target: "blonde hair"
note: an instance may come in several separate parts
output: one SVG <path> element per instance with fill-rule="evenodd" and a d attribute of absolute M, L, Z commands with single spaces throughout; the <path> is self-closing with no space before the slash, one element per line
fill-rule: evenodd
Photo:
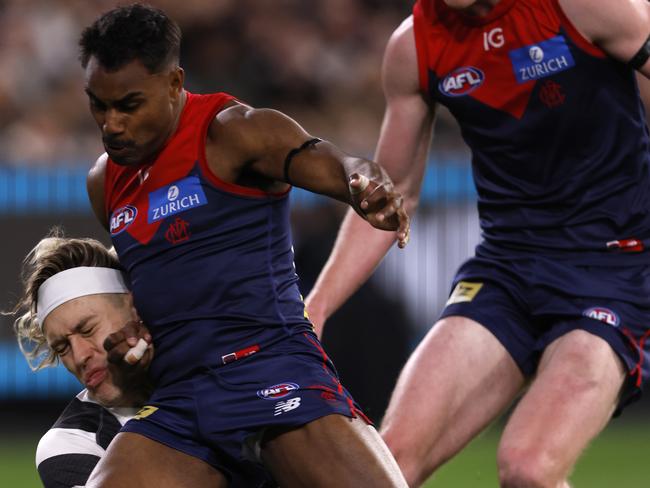
<path fill-rule="evenodd" d="M 19 346 L 29 365 L 35 371 L 58 363 L 58 356 L 49 346 L 36 316 L 36 309 L 39 288 L 47 279 L 62 271 L 79 266 L 104 267 L 117 269 L 121 268 L 116 254 L 112 248 L 110 250 L 97 240 L 89 238 L 65 238 L 61 229 L 53 229 L 48 236 L 40 241 L 25 257 L 21 275 L 23 286 L 23 295 L 10 314 L 15 317 L 13 327 Z"/>

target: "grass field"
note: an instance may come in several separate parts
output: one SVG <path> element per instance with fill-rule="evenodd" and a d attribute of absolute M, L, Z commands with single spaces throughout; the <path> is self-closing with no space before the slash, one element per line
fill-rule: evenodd
<path fill-rule="evenodd" d="M 650 454 L 650 424 L 619 424 L 615 420 L 610 427 L 595 441 L 582 458 L 572 477 L 573 488 L 648 488 L 650 484 L 646 471 Z M 498 438 L 499 428 L 495 427 L 474 442 L 459 456 L 441 469 L 437 475 L 426 484 L 426 488 L 448 487 L 457 488 L 492 488 L 497 486 L 496 479 L 495 455 Z M 7 438 L 3 435 L 0 439 L 0 488 L 31 488 L 41 486 L 34 468 L 34 451 L 37 438 Z"/>
<path fill-rule="evenodd" d="M 571 478 L 573 488 L 649 488 L 650 484 L 646 471 L 650 453 L 650 424 L 624 424 L 614 421 L 588 449 L 581 458 Z M 465 488 L 497 488 L 496 451 L 500 427 L 494 427 L 467 447 L 462 453 L 444 467 L 426 484 L 424 488 L 452 487 Z"/>

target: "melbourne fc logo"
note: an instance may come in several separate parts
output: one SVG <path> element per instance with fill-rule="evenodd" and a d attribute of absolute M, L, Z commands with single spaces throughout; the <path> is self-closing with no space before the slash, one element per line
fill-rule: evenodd
<path fill-rule="evenodd" d="M 285 397 L 289 395 L 294 391 L 299 389 L 299 385 L 294 383 L 287 382 L 271 386 L 257 391 L 257 395 L 261 398 L 267 400 L 273 400 Z"/>
<path fill-rule="evenodd" d="M 116 210 L 112 213 L 110 221 L 110 232 L 112 236 L 114 236 L 122 232 L 134 222 L 137 215 L 137 208 L 133 206 L 127 205 Z"/>
<path fill-rule="evenodd" d="M 615 327 L 619 326 L 620 320 L 617 314 L 611 310 L 606 308 L 600 307 L 593 307 L 584 311 L 583 314 L 585 316 L 606 323 Z"/>
<path fill-rule="evenodd" d="M 483 72 L 477 68 L 473 67 L 461 67 L 448 74 L 439 84 L 439 88 L 442 93 L 448 96 L 455 97 L 467 95 L 479 87 L 485 79 L 485 76 Z"/>
<path fill-rule="evenodd" d="M 179 217 L 177 217 L 173 223 L 169 225 L 168 229 L 165 233 L 165 237 L 170 243 L 174 245 L 189 240 L 191 233 L 189 232 L 189 228 L 190 224 Z"/>
<path fill-rule="evenodd" d="M 552 80 L 546 80 L 542 85 L 539 92 L 539 98 L 546 106 L 550 108 L 554 108 L 559 106 L 563 104 L 566 98 L 561 85 L 557 83 Z"/>

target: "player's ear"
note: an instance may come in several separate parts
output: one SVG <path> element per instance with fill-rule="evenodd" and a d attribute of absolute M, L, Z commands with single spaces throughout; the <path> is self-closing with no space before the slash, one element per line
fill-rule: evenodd
<path fill-rule="evenodd" d="M 180 67 L 176 66 L 170 70 L 169 75 L 169 82 L 170 96 L 172 100 L 176 100 L 180 99 L 183 87 L 184 81 L 184 70 Z"/>

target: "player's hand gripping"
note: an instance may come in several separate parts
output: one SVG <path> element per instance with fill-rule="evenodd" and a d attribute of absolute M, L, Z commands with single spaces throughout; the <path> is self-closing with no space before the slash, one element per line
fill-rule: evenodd
<path fill-rule="evenodd" d="M 380 183 L 372 180 L 367 177 L 358 173 L 354 173 L 350 176 L 349 185 L 353 206 L 358 213 L 374 227 L 384 230 L 395 231 L 399 248 L 403 248 L 408 244 L 410 229 L 409 217 L 403 207 L 403 197 L 395 191 L 392 181 L 383 172 Z"/>
<path fill-rule="evenodd" d="M 153 349 L 152 338 L 148 330 L 141 321 L 129 321 L 120 330 L 109 335 L 105 340 L 103 345 L 108 354 L 108 361 L 115 364 L 122 364 L 125 362 L 131 365 L 137 365 L 146 369 L 149 365 L 153 357 Z"/>

